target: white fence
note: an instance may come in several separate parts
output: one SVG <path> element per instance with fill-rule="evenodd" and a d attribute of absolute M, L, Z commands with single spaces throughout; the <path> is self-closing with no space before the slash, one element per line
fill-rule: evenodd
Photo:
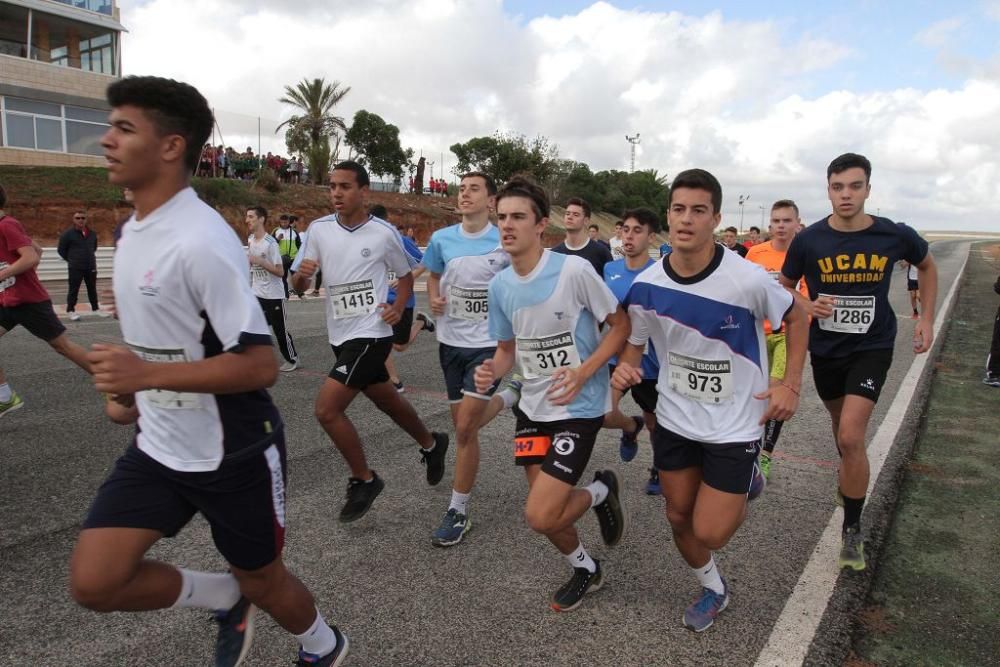
<path fill-rule="evenodd" d="M 36 269 L 40 281 L 67 281 L 68 274 L 66 262 L 59 256 L 55 247 L 45 247 L 40 262 Z M 98 277 L 107 278 L 112 276 L 114 247 L 98 247 L 96 254 Z"/>

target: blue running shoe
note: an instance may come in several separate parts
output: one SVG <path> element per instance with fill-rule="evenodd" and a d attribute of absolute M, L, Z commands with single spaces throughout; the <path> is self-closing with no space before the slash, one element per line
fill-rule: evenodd
<path fill-rule="evenodd" d="M 655 496 L 662 495 L 662 491 L 658 471 L 654 468 L 650 468 L 650 477 L 646 484 L 645 491 L 647 495 Z"/>
<path fill-rule="evenodd" d="M 632 418 L 636 425 L 636 429 L 633 433 L 629 433 L 623 430 L 620 440 L 620 456 L 623 462 L 629 462 L 635 458 L 638 448 L 637 438 L 641 432 L 645 422 L 641 416 L 633 416 Z"/>
<path fill-rule="evenodd" d="M 216 612 L 215 619 L 219 625 L 219 631 L 216 642 L 215 661 L 215 667 L 236 667 L 241 664 L 249 651 L 253 639 L 256 608 L 245 596 L 241 596 L 239 600 L 231 609 Z"/>
<path fill-rule="evenodd" d="M 758 464 L 755 461 L 753 477 L 748 491 L 747 498 L 748 502 L 755 500 L 762 494 L 766 486 L 766 479 Z"/>
<path fill-rule="evenodd" d="M 436 546 L 445 547 L 455 545 L 459 543 L 467 532 L 471 529 L 472 524 L 470 519 L 465 514 L 459 513 L 455 508 L 449 508 L 444 516 L 440 525 L 434 532 L 432 536 L 432 543 Z"/>
<path fill-rule="evenodd" d="M 686 627 L 696 632 L 703 632 L 713 625 L 717 616 L 729 605 L 729 593 L 728 586 L 723 577 L 724 592 L 720 595 L 708 588 L 703 588 L 701 596 L 692 603 L 685 611 L 683 618 L 683 622 Z"/>
<path fill-rule="evenodd" d="M 337 646 L 332 652 L 324 656 L 320 656 L 308 653 L 300 649 L 296 667 L 337 667 L 342 664 L 349 652 L 349 641 L 346 635 L 341 632 L 336 626 L 330 626 L 337 638 Z"/>

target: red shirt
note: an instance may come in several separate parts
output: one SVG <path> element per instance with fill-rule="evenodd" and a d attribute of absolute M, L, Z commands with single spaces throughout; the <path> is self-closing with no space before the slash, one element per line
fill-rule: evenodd
<path fill-rule="evenodd" d="M 0 307 L 12 307 L 24 304 L 45 302 L 51 299 L 39 280 L 35 268 L 0 283 Z M 32 241 L 27 235 L 20 222 L 10 216 L 4 216 L 0 221 L 0 267 L 10 265 L 17 261 L 21 257 L 17 250 L 32 245 Z"/>

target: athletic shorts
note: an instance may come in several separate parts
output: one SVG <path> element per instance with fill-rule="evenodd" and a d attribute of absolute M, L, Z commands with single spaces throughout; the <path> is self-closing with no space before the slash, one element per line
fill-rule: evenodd
<path fill-rule="evenodd" d="M 341 345 L 331 345 L 337 359 L 334 366 L 329 373 L 329 377 L 351 388 L 363 390 L 372 385 L 389 381 L 389 375 L 384 365 L 392 349 L 393 337 L 371 338 L 349 340 Z"/>
<path fill-rule="evenodd" d="M 811 354 L 811 361 L 815 385 L 820 398 L 825 401 L 835 400 L 849 394 L 867 398 L 873 402 L 877 402 L 892 362 L 893 349 L 879 349 L 856 352 L 844 357 L 819 357 Z"/>
<path fill-rule="evenodd" d="M 542 471 L 559 480 L 574 486 L 582 476 L 589 462 L 597 435 L 603 425 L 603 416 L 594 418 L 580 418 L 547 422 L 536 422 L 529 419 L 515 406 L 513 410 L 516 417 L 516 428 L 514 442 L 515 464 L 519 466 L 540 465 Z"/>
<path fill-rule="evenodd" d="M 12 307 L 6 307 L 0 306 L 0 328 L 9 331 L 20 325 L 36 337 L 48 342 L 53 340 L 63 334 L 66 330 L 65 326 L 60 322 L 54 311 L 51 300 L 41 302 L 20 304 Z"/>
<path fill-rule="evenodd" d="M 786 336 L 784 332 L 770 334 L 766 336 L 766 341 L 770 372 L 769 373 L 771 378 L 779 379 L 784 379 L 786 370 L 787 357 Z"/>
<path fill-rule="evenodd" d="M 198 512 L 208 521 L 216 548 L 229 564 L 242 570 L 258 570 L 274 561 L 283 550 L 285 526 L 286 452 L 283 432 L 279 431 L 260 442 L 226 457 L 217 470 L 209 472 L 182 472 L 166 467 L 143 452 L 133 443 L 117 461 L 110 475 L 100 488 L 83 525 L 84 529 L 103 528 L 134 528 L 154 530 L 173 538 Z"/>
<path fill-rule="evenodd" d="M 918 280 L 907 279 L 907 291 L 918 291 L 919 287 Z"/>
<path fill-rule="evenodd" d="M 463 348 L 441 343 L 439 347 L 439 360 L 444 375 L 448 399 L 451 404 L 461 402 L 464 395 L 487 400 L 496 390 L 499 384 L 499 378 L 484 394 L 477 391 L 474 380 L 475 369 L 487 359 L 492 359 L 496 349 L 495 347 L 477 348 Z"/>
<path fill-rule="evenodd" d="M 643 381 L 630 387 L 627 393 L 631 393 L 633 399 L 643 412 L 649 414 L 655 414 L 657 400 L 658 396 L 657 385 L 657 380 L 653 379 L 644 379 Z M 616 365 L 609 363 L 609 375 L 613 375 Z"/>
<path fill-rule="evenodd" d="M 712 488 L 723 492 L 737 494 L 747 494 L 754 476 L 757 458 L 760 448 L 760 441 L 718 444 L 707 444 L 688 439 L 657 424 L 651 438 L 654 454 L 654 466 L 659 471 L 675 471 L 693 467 L 701 467 L 703 481 Z"/>
<path fill-rule="evenodd" d="M 413 322 L 414 312 L 414 308 L 405 308 L 401 315 L 401 319 L 392 327 L 393 332 L 392 343 L 399 345 L 405 345 L 409 343 L 411 327 Z"/>

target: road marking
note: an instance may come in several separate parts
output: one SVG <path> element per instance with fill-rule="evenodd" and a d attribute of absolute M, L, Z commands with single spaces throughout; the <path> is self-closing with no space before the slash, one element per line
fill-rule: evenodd
<path fill-rule="evenodd" d="M 784 667 L 802 664 L 833 592 L 840 570 L 836 567 L 840 544 L 842 510 L 838 507 L 833 513 L 770 635 L 755 663 L 755 667 Z M 869 445 L 868 450 L 871 473 L 868 494 L 872 491 L 898 432 L 933 349 L 927 353 L 916 356 L 884 418 Z M 939 335 L 964 272 L 970 253 L 966 252 L 965 257 L 937 316 L 934 328 L 935 345 L 939 344 Z"/>

